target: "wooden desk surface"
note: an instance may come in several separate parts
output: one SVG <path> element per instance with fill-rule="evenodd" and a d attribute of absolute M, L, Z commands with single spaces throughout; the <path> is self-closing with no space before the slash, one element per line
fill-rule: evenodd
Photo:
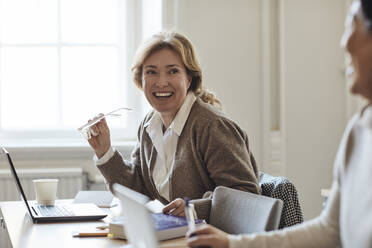
<path fill-rule="evenodd" d="M 23 202 L 19 201 L 14 201 L 12 202 L 0 202 L 0 207 L 11 242 L 13 247 L 21 248 L 26 247 L 67 247 L 71 248 L 76 247 L 87 247 L 91 248 L 98 247 L 125 247 L 126 242 L 123 240 L 110 239 L 106 237 L 72 237 L 72 231 L 79 230 L 86 228 L 90 228 L 106 224 L 110 221 L 110 216 L 100 221 L 69 222 L 53 223 L 33 223 L 27 212 Z M 180 238 L 161 242 L 159 247 L 176 248 L 183 248 L 187 247 L 185 238 Z"/>

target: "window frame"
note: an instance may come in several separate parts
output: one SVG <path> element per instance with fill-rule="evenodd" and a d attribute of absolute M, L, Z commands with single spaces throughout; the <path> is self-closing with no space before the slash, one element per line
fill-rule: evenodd
<path fill-rule="evenodd" d="M 135 124 L 125 128 L 110 128 L 112 144 L 120 149 L 126 149 L 133 148 L 136 142 L 138 125 L 143 118 L 148 108 L 144 97 L 141 91 L 132 83 L 130 67 L 134 56 L 135 50 L 142 39 L 142 32 L 137 31 L 142 29 L 143 20 L 142 11 L 142 1 L 134 0 L 119 1 L 118 2 L 119 20 L 119 31 L 118 40 L 116 46 L 120 53 L 119 58 L 119 82 L 127 81 L 127 94 L 128 102 L 134 105 L 136 113 L 128 117 L 128 121 Z M 9 148 L 15 152 L 17 157 L 25 158 L 28 157 L 38 157 L 46 155 L 50 158 L 57 158 L 66 156 L 67 153 L 70 159 L 72 150 L 75 155 L 80 154 L 80 158 L 92 153 L 86 140 L 81 137 L 77 130 L 66 129 L 42 130 L 3 131 L 0 126 L 0 135 L 1 145 Z M 61 28 L 59 27 L 58 49 L 59 61 L 61 57 L 61 48 L 64 46 L 72 46 L 75 44 L 61 43 Z M 61 73 L 59 68 L 58 83 L 58 87 L 61 88 Z M 0 46 L 13 46 L 9 44 L 0 43 Z M 59 13 L 61 9 L 60 4 L 61 0 L 58 0 Z M 27 44 L 16 44 L 21 46 Z M 121 83 L 122 89 L 125 85 Z M 99 44 L 88 44 L 91 45 L 101 45 Z M 0 92 L 1 90 L 1 81 L 0 83 Z M 104 46 L 109 46 L 105 43 Z"/>

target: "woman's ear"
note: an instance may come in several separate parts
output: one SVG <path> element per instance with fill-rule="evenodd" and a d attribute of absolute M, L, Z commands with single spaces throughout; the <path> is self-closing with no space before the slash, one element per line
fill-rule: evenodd
<path fill-rule="evenodd" d="M 187 76 L 188 82 L 188 90 L 190 88 L 192 80 L 192 76 L 190 75 Z"/>

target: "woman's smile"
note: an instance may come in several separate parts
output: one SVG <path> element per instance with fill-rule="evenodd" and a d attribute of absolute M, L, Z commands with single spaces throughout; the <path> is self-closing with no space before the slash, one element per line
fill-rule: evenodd
<path fill-rule="evenodd" d="M 173 96 L 175 94 L 172 92 L 155 92 L 154 91 L 153 96 L 159 99 L 167 99 Z"/>

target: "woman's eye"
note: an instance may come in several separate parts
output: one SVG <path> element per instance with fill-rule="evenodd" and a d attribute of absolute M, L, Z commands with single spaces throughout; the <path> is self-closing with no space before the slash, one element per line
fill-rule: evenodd
<path fill-rule="evenodd" d="M 149 70 L 145 71 L 145 74 L 149 75 L 154 74 L 156 74 L 156 71 L 152 70 Z"/>
<path fill-rule="evenodd" d="M 175 74 L 179 72 L 179 70 L 177 69 L 172 69 L 168 72 L 171 74 Z"/>

